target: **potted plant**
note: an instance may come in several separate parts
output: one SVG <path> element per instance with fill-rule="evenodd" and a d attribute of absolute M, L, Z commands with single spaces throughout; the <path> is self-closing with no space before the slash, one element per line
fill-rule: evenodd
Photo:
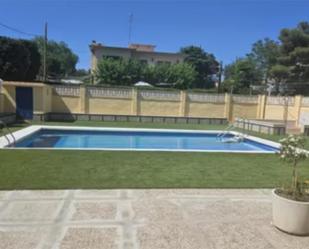
<path fill-rule="evenodd" d="M 289 187 L 280 188 L 273 190 L 273 224 L 282 231 L 297 235 L 309 235 L 309 194 L 307 186 L 299 180 L 298 171 L 299 162 L 305 160 L 308 156 L 308 152 L 304 149 L 305 139 L 300 136 L 290 135 L 286 138 L 280 140 L 281 146 L 279 154 L 281 159 L 285 161 L 292 166 L 292 181 Z"/>

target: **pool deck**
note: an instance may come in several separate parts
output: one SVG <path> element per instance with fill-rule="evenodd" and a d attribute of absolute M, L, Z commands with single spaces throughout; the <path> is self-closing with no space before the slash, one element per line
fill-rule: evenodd
<path fill-rule="evenodd" d="M 58 248 L 67 249 L 103 249 L 238 249 L 309 249 L 309 237 L 299 237 L 286 234 L 279 231 L 271 225 L 271 191 L 264 189 L 241 190 L 237 189 L 187 189 L 125 190 L 66 190 L 44 191 L 0 191 L 0 249 L 54 249 Z"/>

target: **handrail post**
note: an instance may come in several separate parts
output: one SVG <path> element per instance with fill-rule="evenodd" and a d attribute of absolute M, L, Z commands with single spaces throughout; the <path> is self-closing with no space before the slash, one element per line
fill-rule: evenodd
<path fill-rule="evenodd" d="M 8 130 L 8 134 L 10 134 L 13 140 L 13 145 L 17 144 L 16 143 L 16 139 L 15 137 L 5 122 L 0 120 L 0 126 L 1 124 L 2 126 L 2 127 L 7 129 Z M 8 142 L 8 146 L 12 145 L 11 144 L 10 140 L 7 135 L 7 134 L 4 133 L 4 136 Z M 1 126 L 0 127 L 1 129 Z"/>

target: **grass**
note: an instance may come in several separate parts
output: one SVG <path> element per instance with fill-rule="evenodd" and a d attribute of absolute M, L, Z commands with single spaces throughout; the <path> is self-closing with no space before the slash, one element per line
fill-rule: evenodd
<path fill-rule="evenodd" d="M 83 188 L 262 188 L 273 187 L 290 179 L 290 170 L 288 166 L 284 165 L 273 155 L 265 155 L 198 153 L 143 152 L 117 152 L 71 151 L 17 151 L 0 151 L 1 162 L 0 169 L 0 189 L 60 189 Z M 302 168 L 302 172 L 309 178 L 309 169 Z"/>
<path fill-rule="evenodd" d="M 276 155 L 264 154 L 203 153 L 143 152 L 81 151 L 68 150 L 64 151 L 46 150 L 0 150 L 0 189 L 45 189 L 102 188 L 269 188 L 281 185 L 291 180 L 291 168 L 280 161 Z M 65 123 L 47 122 L 48 125 L 108 126 L 115 127 L 136 127 L 159 128 L 192 129 L 224 129 L 225 126 L 215 125 L 211 126 L 207 125 L 135 123 L 117 122 L 96 122 L 78 121 L 71 123 Z M 309 171 L 308 162 L 304 162 L 300 167 L 301 172 L 305 179 L 309 179 Z M 281 137 L 264 135 L 263 137 L 276 141 Z M 22 124 L 12 127 L 13 131 L 28 125 Z"/>

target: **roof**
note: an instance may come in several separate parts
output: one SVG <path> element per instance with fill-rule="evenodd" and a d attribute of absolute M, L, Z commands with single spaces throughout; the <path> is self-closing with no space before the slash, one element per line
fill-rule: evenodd
<path fill-rule="evenodd" d="M 155 45 L 145 44 L 131 44 L 130 43 L 129 48 L 134 49 L 138 51 L 149 52 L 154 52 L 155 47 L 156 47 Z"/>
<path fill-rule="evenodd" d="M 117 49 L 129 51 L 134 52 L 147 53 L 160 54 L 173 55 L 184 56 L 184 55 L 178 52 L 168 52 L 154 51 L 146 50 L 148 51 L 140 50 L 135 48 L 131 48 L 111 46 L 107 46 L 103 45 L 100 43 L 93 43 L 89 45 L 91 51 L 93 52 L 93 50 L 106 48 L 107 49 Z M 153 46 L 154 48 L 154 45 L 132 44 L 130 45 L 138 45 L 149 46 Z"/>

